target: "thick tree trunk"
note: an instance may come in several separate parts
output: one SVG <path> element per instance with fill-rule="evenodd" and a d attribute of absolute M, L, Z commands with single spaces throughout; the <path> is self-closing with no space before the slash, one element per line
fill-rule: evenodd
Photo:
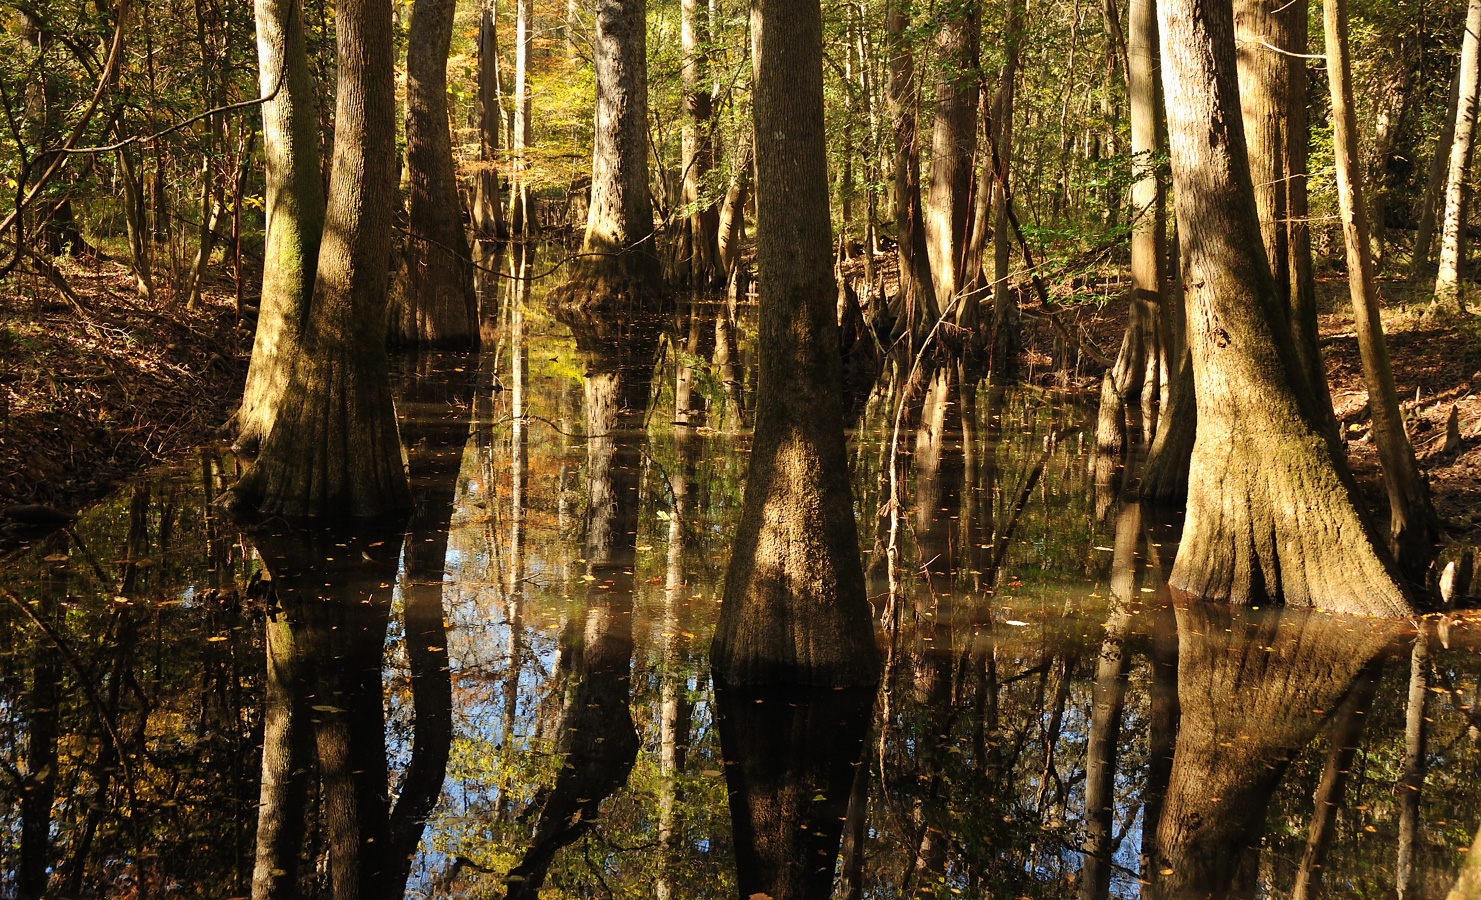
<path fill-rule="evenodd" d="M 1436 536 L 1435 517 L 1430 504 L 1427 481 L 1420 471 L 1406 433 L 1381 322 L 1367 216 L 1358 165 L 1357 126 L 1353 100 L 1346 0 L 1324 0 L 1325 45 L 1332 104 L 1334 158 L 1348 262 L 1349 285 L 1365 381 L 1368 389 L 1374 439 L 1381 460 L 1390 509 L 1390 540 L 1400 566 L 1413 577 L 1422 576 L 1431 559 Z"/>
<path fill-rule="evenodd" d="M 1230 8 L 1214 0 L 1175 0 L 1159 7 L 1169 137 L 1180 237 L 1188 262 L 1184 278 L 1198 412 L 1197 436 L 1192 456 L 1185 529 L 1171 580 L 1172 586 L 1203 597 L 1245 603 L 1281 598 L 1291 606 L 1314 606 L 1366 614 L 1407 615 L 1412 609 L 1396 578 L 1392 563 L 1355 499 L 1356 486 L 1322 430 L 1320 408 L 1305 377 L 1263 249 L 1253 189 L 1245 156 L 1235 77 L 1233 17 Z"/>
<path fill-rule="evenodd" d="M 262 105 L 266 188 L 264 267 L 256 333 L 242 401 L 237 417 L 237 448 L 255 451 L 273 427 L 297 351 L 312 294 L 325 212 L 325 195 L 321 176 L 315 88 L 308 65 L 301 9 L 296 0 L 256 0 L 256 16 L 260 89 L 264 97 L 276 89 L 276 96 Z"/>
<path fill-rule="evenodd" d="M 416 0 L 412 13 L 407 48 L 406 115 L 407 166 L 410 184 L 409 231 L 403 259 L 405 279 L 391 305 L 388 338 L 390 345 L 457 348 L 478 346 L 480 333 L 471 259 L 457 186 L 447 111 L 447 59 L 453 28 L 455 0 Z"/>
<path fill-rule="evenodd" d="M 1261 232 L 1278 296 L 1286 311 L 1283 325 L 1289 328 L 1302 369 L 1323 418 L 1323 428 L 1335 434 L 1329 391 L 1318 345 L 1315 292 L 1307 215 L 1307 162 L 1309 138 L 1306 61 L 1295 55 L 1306 52 L 1308 30 L 1306 10 L 1280 0 L 1236 0 L 1234 6 L 1239 94 L 1250 171 Z"/>
<path fill-rule="evenodd" d="M 750 188 L 750 177 L 752 166 L 752 147 L 750 133 L 744 132 L 738 137 L 731 168 L 731 173 L 723 203 L 720 209 L 718 223 L 718 255 L 720 267 L 725 278 L 730 278 L 734 271 L 745 236 L 744 210 L 747 204 L 747 194 Z"/>
<path fill-rule="evenodd" d="M 681 280 L 693 288 L 700 289 L 718 286 L 722 277 L 718 244 L 719 212 L 716 204 L 703 198 L 706 182 L 714 163 L 714 142 L 712 130 L 713 99 L 708 75 L 710 30 L 708 7 L 699 0 L 681 0 L 682 82 L 683 103 L 681 164 L 683 176 L 682 201 L 689 210 L 684 227 L 683 253 L 680 260 Z"/>
<path fill-rule="evenodd" d="M 596 82 L 596 100 L 591 199 L 581 257 L 573 264 L 568 303 L 600 305 L 603 300 L 640 296 L 658 285 L 660 274 L 652 238 L 653 220 L 648 171 L 648 140 L 645 0 L 598 0 L 595 16 L 594 63 Z"/>
<path fill-rule="evenodd" d="M 925 333 L 941 315 L 931 274 L 922 209 L 919 168 L 918 100 L 915 82 L 915 62 L 907 32 L 910 26 L 909 11 L 904 0 L 891 0 L 887 7 L 886 22 L 890 72 L 888 92 L 895 141 L 894 174 L 895 211 L 900 279 L 896 332 Z"/>
<path fill-rule="evenodd" d="M 384 346 L 394 161 L 394 60 L 389 0 L 348 0 L 337 9 L 338 79 L 334 164 L 316 276 L 306 329 L 279 404 L 277 419 L 256 463 L 229 493 L 228 506 L 282 516 L 375 516 L 410 507 L 410 499 L 393 408 Z"/>
<path fill-rule="evenodd" d="M 504 213 L 504 204 L 497 165 L 502 127 L 502 97 L 496 17 L 496 0 L 483 0 L 480 6 L 478 40 L 478 107 L 479 165 L 475 172 L 472 217 L 474 227 L 482 237 L 502 240 L 508 236 Z"/>
<path fill-rule="evenodd" d="M 1472 154 L 1478 94 L 1481 77 L 1481 0 L 1471 0 L 1468 9 L 1458 74 L 1459 90 L 1447 171 L 1439 271 L 1436 279 L 1434 300 L 1428 313 L 1440 316 L 1457 316 L 1465 311 L 1460 286 L 1465 224 L 1463 215 L 1465 182 Z"/>
<path fill-rule="evenodd" d="M 832 274 L 823 113 L 820 9 L 817 0 L 758 0 L 752 11 L 760 296 L 759 344 L 762 350 L 750 468 L 712 652 L 712 667 L 717 680 L 729 684 L 872 685 L 877 679 L 878 659 L 860 559 L 843 430 L 836 297 Z"/>
<path fill-rule="evenodd" d="M 966 248 L 972 203 L 972 172 L 976 151 L 979 48 L 979 10 L 976 0 L 943 9 L 936 37 L 938 71 L 925 230 L 936 299 L 943 306 L 951 301 L 977 273 L 966 271 Z"/>

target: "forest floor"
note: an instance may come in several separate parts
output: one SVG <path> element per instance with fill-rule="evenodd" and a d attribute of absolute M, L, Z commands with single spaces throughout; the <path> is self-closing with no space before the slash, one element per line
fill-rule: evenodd
<path fill-rule="evenodd" d="M 141 469 L 214 439 L 241 390 L 246 350 L 235 342 L 236 313 L 230 285 L 208 282 L 199 307 L 191 311 L 173 306 L 164 287 L 153 304 L 136 293 L 128 267 L 109 261 L 81 260 L 62 266 L 62 273 L 74 296 L 70 299 L 39 275 L 12 275 L 0 288 L 0 529 L 15 529 L 3 510 L 40 503 L 67 512 L 103 496 L 111 487 Z"/>

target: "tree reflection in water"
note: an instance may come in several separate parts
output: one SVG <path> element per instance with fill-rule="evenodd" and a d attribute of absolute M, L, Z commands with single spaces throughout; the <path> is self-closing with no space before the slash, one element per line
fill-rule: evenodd
<path fill-rule="evenodd" d="M 959 369 L 925 372 L 901 424 L 898 631 L 887 681 L 878 696 L 716 694 L 705 658 L 741 490 L 754 345 L 745 310 L 683 303 L 669 338 L 636 315 L 559 323 L 522 281 L 511 281 L 483 357 L 407 359 L 397 405 L 418 503 L 414 518 L 343 533 L 270 527 L 243 537 L 206 514 L 234 464 L 215 450 L 118 496 L 0 567 L 0 896 L 692 896 L 1059 897 L 1376 896 L 1438 897 L 1481 880 L 1481 861 L 1460 872 L 1481 820 L 1477 638 L 1465 615 L 1418 641 L 1406 623 L 1168 602 L 1161 575 L 1177 539 L 1151 512 L 1114 495 L 1100 524 L 1076 429 L 1084 414 L 1054 392 L 971 383 Z M 886 385 L 871 400 L 854 436 L 861 534 L 879 533 L 886 451 L 900 390 Z"/>

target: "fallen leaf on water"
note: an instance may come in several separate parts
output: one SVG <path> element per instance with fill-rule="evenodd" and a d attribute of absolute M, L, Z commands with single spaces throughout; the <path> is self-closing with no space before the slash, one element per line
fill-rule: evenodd
<path fill-rule="evenodd" d="M 1028 627 L 1031 623 L 1019 620 L 1006 620 L 1005 624 L 1018 627 Z"/>

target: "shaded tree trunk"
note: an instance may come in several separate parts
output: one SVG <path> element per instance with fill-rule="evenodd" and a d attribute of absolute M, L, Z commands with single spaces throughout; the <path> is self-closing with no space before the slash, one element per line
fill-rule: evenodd
<path fill-rule="evenodd" d="M 1437 213 L 1445 191 L 1456 124 L 1461 80 L 1461 69 L 1458 65 L 1451 79 L 1449 99 L 1444 120 L 1433 150 L 1425 191 L 1420 207 L 1415 242 L 1409 275 L 1410 282 L 1416 280 L 1428 269 Z"/>
<path fill-rule="evenodd" d="M 891 0 L 887 7 L 886 22 L 890 72 L 888 92 L 895 141 L 894 168 L 894 192 L 900 279 L 895 328 L 896 333 L 923 333 L 941 316 L 930 267 L 922 209 L 919 166 L 918 102 L 915 80 L 915 60 L 907 32 L 910 26 L 909 9 L 905 0 Z"/>
<path fill-rule="evenodd" d="M 1009 284 L 1011 246 L 1009 239 L 1009 191 L 1010 165 L 1013 154 L 1014 101 L 1020 46 L 1025 27 L 1026 10 L 1024 0 L 1009 0 L 1004 39 L 1004 59 L 1000 72 L 992 116 L 992 155 L 997 165 L 993 180 L 994 254 L 992 277 L 992 335 L 991 371 L 996 376 L 1006 376 L 1014 372 L 1019 348 L 1017 297 Z"/>
<path fill-rule="evenodd" d="M 479 165 L 475 172 L 473 186 L 472 218 L 474 226 L 481 236 L 502 240 L 508 236 L 504 213 L 504 204 L 497 165 L 502 125 L 502 91 L 500 83 L 498 40 L 496 22 L 496 0 L 483 0 L 480 6 L 478 32 L 478 113 Z"/>
<path fill-rule="evenodd" d="M 718 241 L 719 213 L 717 205 L 703 197 L 710 170 L 714 164 L 714 142 L 712 129 L 713 99 L 709 82 L 709 44 L 711 27 L 707 6 L 699 0 L 681 0 L 682 79 L 683 102 L 681 165 L 683 175 L 682 202 L 689 211 L 682 229 L 680 263 L 682 282 L 698 289 L 716 286 L 721 278 Z"/>
<path fill-rule="evenodd" d="M 447 110 L 447 61 L 455 14 L 455 0 L 416 0 L 412 13 L 407 48 L 406 115 L 407 166 L 410 184 L 409 234 L 405 244 L 403 281 L 391 302 L 388 339 L 392 346 L 473 347 L 479 344 L 478 304 L 474 290 L 472 265 L 457 185 Z"/>
<path fill-rule="evenodd" d="M 966 271 L 968 230 L 972 205 L 972 172 L 976 151 L 979 48 L 979 10 L 976 0 L 942 8 L 936 36 L 938 72 L 925 229 L 935 295 L 940 305 L 948 304 L 977 273 Z"/>
<path fill-rule="evenodd" d="M 832 276 L 823 112 L 820 8 L 817 0 L 758 0 L 752 11 L 760 304 L 759 345 L 762 349 L 750 467 L 712 652 L 712 668 L 717 681 L 732 684 L 871 685 L 877 680 L 878 659 L 861 564 L 843 430 L 835 283 Z"/>
<path fill-rule="evenodd" d="M 1199 596 L 1245 604 L 1272 597 L 1293 606 L 1316 606 L 1358 613 L 1404 615 L 1412 611 L 1387 554 L 1355 499 L 1356 487 L 1323 428 L 1321 413 L 1285 322 L 1286 315 L 1264 253 L 1239 116 L 1232 10 L 1214 0 L 1177 0 L 1159 6 L 1164 82 L 1180 240 L 1185 252 L 1189 334 L 1198 409 L 1197 437 L 1192 456 L 1185 529 L 1171 579 L 1172 586 Z"/>
<path fill-rule="evenodd" d="M 1353 101 L 1346 0 L 1324 0 L 1325 45 L 1332 99 L 1334 159 L 1347 253 L 1350 293 L 1369 402 L 1374 440 L 1381 460 L 1389 503 L 1390 542 L 1400 565 L 1412 578 L 1421 577 L 1432 556 L 1436 535 L 1435 516 L 1430 504 L 1427 480 L 1419 469 L 1405 429 L 1381 321 L 1367 216 L 1358 165 L 1357 126 Z"/>

